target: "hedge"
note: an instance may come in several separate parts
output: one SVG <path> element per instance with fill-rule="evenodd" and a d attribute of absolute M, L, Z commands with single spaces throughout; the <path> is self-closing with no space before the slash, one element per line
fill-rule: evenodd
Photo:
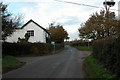
<path fill-rule="evenodd" d="M 21 43 L 3 43 L 2 46 L 2 54 L 4 55 L 8 55 L 17 56 L 15 55 L 19 56 L 17 55 L 31 54 L 40 55 L 47 54 L 51 54 L 53 52 L 54 48 L 55 47 L 51 44 L 39 43 L 25 43 L 27 44 L 23 43 L 25 44 Z M 55 46 L 56 50 L 58 50 L 64 47 L 64 44 L 56 44 L 56 48 Z"/>
<path fill-rule="evenodd" d="M 118 38 L 110 38 L 102 39 L 94 41 L 93 46 L 93 55 L 97 60 L 98 58 L 99 62 L 103 64 L 106 68 L 112 72 L 117 75 L 120 75 L 120 37 Z"/>
<path fill-rule="evenodd" d="M 92 42 L 74 42 L 70 44 L 72 45 L 70 46 L 92 46 Z"/>

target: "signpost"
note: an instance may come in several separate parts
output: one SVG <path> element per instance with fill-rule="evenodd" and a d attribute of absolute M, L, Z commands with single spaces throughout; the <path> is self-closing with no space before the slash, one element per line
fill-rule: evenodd
<path fill-rule="evenodd" d="M 51 41 L 51 44 L 55 45 L 55 42 L 53 41 Z"/>
<path fill-rule="evenodd" d="M 54 54 L 55 52 L 55 42 L 53 41 L 51 41 L 51 44 L 54 45 Z"/>

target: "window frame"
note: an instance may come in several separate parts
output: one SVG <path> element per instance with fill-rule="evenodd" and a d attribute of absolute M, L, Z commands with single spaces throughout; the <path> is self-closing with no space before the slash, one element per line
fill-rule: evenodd
<path fill-rule="evenodd" d="M 27 30 L 27 34 L 30 36 L 34 36 L 34 30 Z"/>

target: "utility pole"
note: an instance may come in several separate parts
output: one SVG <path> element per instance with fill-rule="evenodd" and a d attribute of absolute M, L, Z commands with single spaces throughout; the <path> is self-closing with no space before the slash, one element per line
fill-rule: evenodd
<path fill-rule="evenodd" d="M 116 4 L 115 3 L 113 0 L 107 1 L 109 0 L 105 0 L 103 3 L 104 7 L 105 5 L 106 12 L 109 11 L 110 7 L 112 7 Z"/>
<path fill-rule="evenodd" d="M 109 20 L 109 10 L 111 6 L 112 8 L 115 4 L 116 3 L 112 0 L 107 1 L 109 0 L 105 0 L 103 3 L 104 6 L 106 11 L 105 15 L 106 17 L 105 24 L 107 35 L 108 38 L 109 36 L 109 23 L 110 25 Z"/>
<path fill-rule="evenodd" d="M 109 12 L 110 7 L 113 7 L 115 4 L 114 0 L 108 0 L 110 1 L 106 0 L 103 2 L 103 4 L 106 10 L 106 13 Z"/>

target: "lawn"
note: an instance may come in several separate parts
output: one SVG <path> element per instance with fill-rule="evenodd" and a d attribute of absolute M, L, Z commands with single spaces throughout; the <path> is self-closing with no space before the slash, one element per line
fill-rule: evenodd
<path fill-rule="evenodd" d="M 86 51 L 91 51 L 92 49 L 92 47 L 84 46 L 75 46 L 75 48 L 79 49 L 77 50 Z"/>
<path fill-rule="evenodd" d="M 116 78 L 116 76 L 111 73 L 105 68 L 104 69 L 103 65 L 99 64 L 97 60 L 92 56 L 88 56 L 85 60 L 85 70 L 87 74 L 86 77 L 89 78 L 106 78 L 107 79 Z"/>
<path fill-rule="evenodd" d="M 16 68 L 20 67 L 23 63 L 17 60 L 15 57 L 11 56 L 4 56 L 2 59 L 2 67 L 3 73 Z"/>

